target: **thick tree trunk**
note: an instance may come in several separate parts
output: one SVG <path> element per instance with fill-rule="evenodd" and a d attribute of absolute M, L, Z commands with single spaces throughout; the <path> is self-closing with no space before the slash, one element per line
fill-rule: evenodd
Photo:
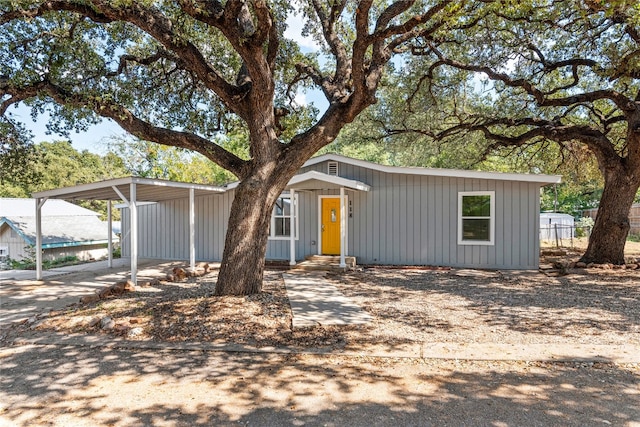
<path fill-rule="evenodd" d="M 235 191 L 235 197 L 232 203 L 221 266 L 215 291 L 216 295 L 248 295 L 257 293 L 261 291 L 267 243 L 272 209 L 276 199 L 280 194 L 284 185 L 273 185 L 269 180 L 254 175 L 242 181 Z"/>
<path fill-rule="evenodd" d="M 588 263 L 601 263 L 624 264 L 624 248 L 630 227 L 629 216 L 630 209 L 640 184 L 638 177 L 627 173 L 624 168 L 619 167 L 605 175 L 605 184 L 593 230 L 590 237 L 588 248 L 580 261 Z"/>

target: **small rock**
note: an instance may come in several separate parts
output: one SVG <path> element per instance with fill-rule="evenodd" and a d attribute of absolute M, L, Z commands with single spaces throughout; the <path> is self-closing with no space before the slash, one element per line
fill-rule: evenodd
<path fill-rule="evenodd" d="M 166 281 L 171 282 L 175 282 L 177 278 L 176 277 L 174 274 L 167 274 L 166 279 Z"/>
<path fill-rule="evenodd" d="M 112 295 L 113 293 L 112 287 L 111 286 L 101 289 L 98 293 L 98 295 L 100 299 L 105 299 Z"/>
<path fill-rule="evenodd" d="M 627 263 L 626 268 L 630 270 L 635 270 L 639 268 L 639 265 L 637 264 L 628 264 Z"/>
<path fill-rule="evenodd" d="M 120 324 L 116 324 L 114 328 L 114 330 L 118 332 L 123 334 L 128 332 L 130 329 L 130 327 L 126 325 Z"/>
<path fill-rule="evenodd" d="M 116 324 L 114 320 L 110 317 L 108 316 L 104 316 L 100 321 L 101 329 L 108 330 L 109 330 L 114 328 Z"/>
<path fill-rule="evenodd" d="M 577 262 L 575 266 L 577 268 L 586 268 L 587 266 L 587 264 L 583 262 Z"/>
<path fill-rule="evenodd" d="M 84 296 L 80 298 L 80 303 L 84 304 L 88 304 L 99 301 L 100 299 L 99 295 L 97 294 L 94 294 L 90 295 Z"/>
<path fill-rule="evenodd" d="M 141 322 L 140 319 L 136 318 L 132 318 L 128 321 L 132 324 L 137 324 Z"/>
<path fill-rule="evenodd" d="M 118 282 L 111 287 L 112 292 L 117 295 L 121 294 L 125 292 L 131 292 L 135 291 L 135 286 L 131 280 L 126 280 L 128 281 L 124 281 Z"/>
<path fill-rule="evenodd" d="M 160 285 L 161 283 L 159 279 L 157 278 L 154 279 L 149 281 L 138 282 L 138 285 L 142 287 L 148 287 L 152 286 L 155 287 Z"/>
<path fill-rule="evenodd" d="M 127 337 L 128 337 L 132 338 L 137 337 L 143 334 L 143 328 L 139 327 L 134 327 L 127 332 Z"/>
<path fill-rule="evenodd" d="M 101 319 L 98 317 L 94 317 L 88 322 L 87 326 L 90 327 L 94 327 L 100 323 L 101 323 Z"/>
<path fill-rule="evenodd" d="M 187 278 L 188 274 L 186 270 L 182 268 L 178 267 L 176 267 L 172 270 L 177 280 L 182 280 L 186 278 Z"/>

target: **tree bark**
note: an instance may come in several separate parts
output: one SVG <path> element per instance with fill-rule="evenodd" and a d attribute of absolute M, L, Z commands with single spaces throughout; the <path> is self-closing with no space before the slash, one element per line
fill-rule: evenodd
<path fill-rule="evenodd" d="M 640 180 L 637 173 L 628 172 L 621 165 L 605 174 L 605 183 L 596 218 L 587 249 L 580 261 L 587 263 L 610 263 L 620 265 L 625 263 L 624 250 L 628 233 L 630 228 L 629 213 L 640 184 Z"/>
<path fill-rule="evenodd" d="M 273 172 L 265 174 L 258 172 L 241 181 L 236 189 L 231 208 L 221 266 L 215 291 L 215 295 L 248 295 L 257 293 L 261 291 L 267 244 L 272 210 L 276 200 L 281 193 L 287 181 L 282 184 L 277 184 L 277 180 L 273 180 Z"/>

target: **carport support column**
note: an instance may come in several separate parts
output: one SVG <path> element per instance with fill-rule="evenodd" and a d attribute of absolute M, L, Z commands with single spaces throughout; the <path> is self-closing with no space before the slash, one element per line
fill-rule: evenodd
<path fill-rule="evenodd" d="M 189 236 L 190 258 L 190 268 L 192 272 L 195 271 L 195 191 L 192 187 L 189 191 Z"/>
<path fill-rule="evenodd" d="M 343 186 L 340 189 L 340 267 L 345 269 L 346 265 L 345 259 L 346 241 L 346 216 L 345 195 L 345 191 Z"/>
<path fill-rule="evenodd" d="M 35 214 L 36 218 L 36 240 L 35 244 L 36 260 L 36 280 L 43 280 L 42 261 L 43 263 L 42 254 L 42 218 L 41 211 L 42 207 L 47 200 L 47 198 L 38 198 L 35 200 L 36 204 L 36 210 Z"/>
<path fill-rule="evenodd" d="M 295 237 L 296 223 L 297 219 L 296 216 L 295 193 L 295 189 L 290 189 L 290 251 L 290 266 L 296 265 L 295 242 Z"/>
<path fill-rule="evenodd" d="M 113 244 L 112 237 L 113 233 L 112 218 L 112 201 L 108 199 L 107 206 L 108 228 L 108 268 L 113 268 Z"/>
<path fill-rule="evenodd" d="M 130 216 L 130 233 L 131 255 L 130 263 L 131 275 L 131 280 L 136 287 L 137 285 L 137 272 L 138 250 L 138 221 L 137 204 L 136 200 L 137 196 L 136 191 L 136 183 L 130 183 L 130 198 L 129 202 Z"/>

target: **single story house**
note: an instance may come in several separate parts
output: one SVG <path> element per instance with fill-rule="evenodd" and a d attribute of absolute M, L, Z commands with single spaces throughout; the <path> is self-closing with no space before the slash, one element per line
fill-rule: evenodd
<path fill-rule="evenodd" d="M 358 264 L 447 266 L 498 269 L 536 269 L 539 262 L 540 186 L 560 182 L 560 176 L 387 166 L 333 154 L 327 154 L 310 159 L 291 180 L 273 210 L 266 259 L 288 261 L 292 264 L 311 255 L 335 255 L 356 257 Z M 221 260 L 231 204 L 237 183 L 191 197 L 184 196 L 136 206 L 138 236 L 135 251 L 138 257 L 173 260 L 178 259 Z M 122 235 L 126 236 L 131 230 L 131 209 L 125 207 L 122 211 Z M 132 255 L 131 240 L 123 238 L 122 256 Z"/>
<path fill-rule="evenodd" d="M 43 258 L 51 260 L 68 256 L 75 256 L 82 260 L 98 259 L 107 257 L 108 228 L 106 223 L 100 220 L 99 214 L 95 212 L 62 200 L 52 200 L 42 207 L 42 240 Z M 35 249 L 36 237 L 36 200 L 21 198 L 0 198 L 0 257 L 20 260 L 34 256 Z"/>

